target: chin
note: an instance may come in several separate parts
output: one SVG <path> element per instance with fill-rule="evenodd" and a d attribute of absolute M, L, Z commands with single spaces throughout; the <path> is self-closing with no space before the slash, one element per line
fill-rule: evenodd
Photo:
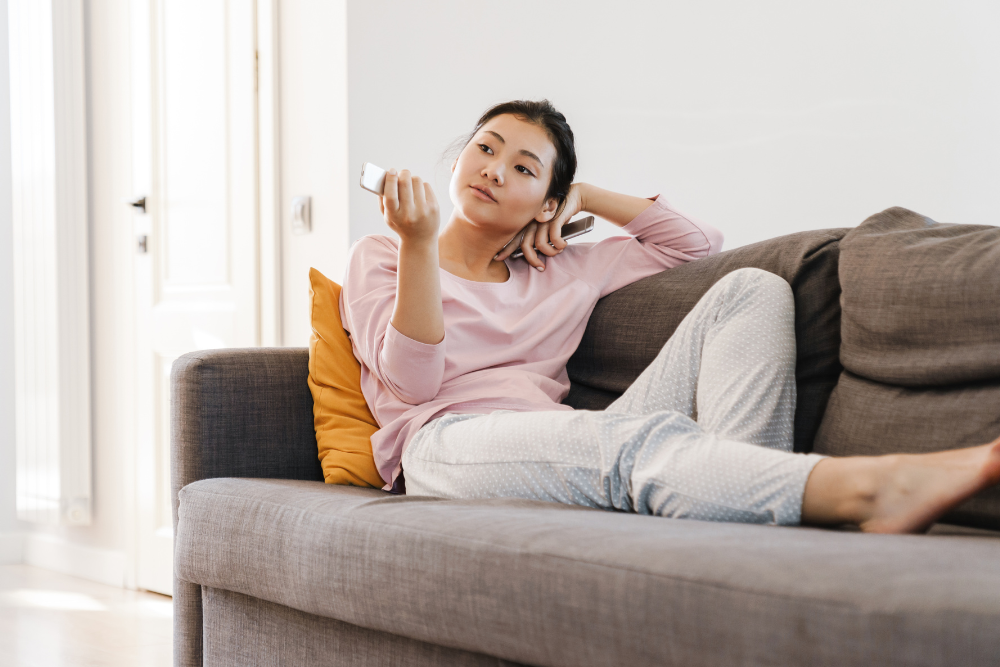
<path fill-rule="evenodd" d="M 495 211 L 487 211 L 475 206 L 459 205 L 456 210 L 462 217 L 477 227 L 496 227 L 498 222 L 497 216 Z"/>
<path fill-rule="evenodd" d="M 456 212 L 466 219 L 473 223 L 494 224 L 504 217 L 498 205 L 494 203 L 490 203 L 480 200 L 470 192 L 461 197 L 452 197 L 452 203 L 454 204 Z"/>

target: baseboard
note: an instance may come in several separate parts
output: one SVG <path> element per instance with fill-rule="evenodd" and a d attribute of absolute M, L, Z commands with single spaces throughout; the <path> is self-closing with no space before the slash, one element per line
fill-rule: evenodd
<path fill-rule="evenodd" d="M 0 533 L 0 565 L 4 565 L 19 564 L 23 563 L 24 545 L 24 533 Z"/>
<path fill-rule="evenodd" d="M 123 552 L 106 550 L 75 544 L 58 537 L 45 534 L 29 533 L 24 535 L 23 552 L 23 563 L 38 567 L 116 587 L 125 587 L 126 579 L 126 558 Z"/>

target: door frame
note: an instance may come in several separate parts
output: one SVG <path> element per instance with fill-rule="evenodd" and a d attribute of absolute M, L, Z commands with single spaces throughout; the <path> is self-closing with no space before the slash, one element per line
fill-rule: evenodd
<path fill-rule="evenodd" d="M 259 260 L 259 289 L 260 337 L 259 344 L 266 347 L 282 345 L 281 296 L 281 185 L 280 162 L 280 101 L 278 43 L 279 27 L 278 0 L 256 0 L 257 92 L 258 222 L 260 255 Z"/>
<path fill-rule="evenodd" d="M 258 346 L 281 346 L 281 253 L 280 144 L 280 112 L 278 53 L 278 0 L 255 0 L 256 74 L 256 105 L 258 220 L 258 305 L 259 329 Z M 138 589 L 140 561 L 140 535 L 142 516 L 140 509 L 141 480 L 147 466 L 138 452 L 144 422 L 135 411 L 139 408 L 135 399 L 139 372 L 134 366 L 128 382 L 117 386 L 118 406 L 131 410 L 135 431 L 123 447 L 127 454 L 123 469 L 131 478 L 124 491 L 126 508 L 124 512 L 126 571 L 124 587 Z M 129 92 L 132 112 L 129 140 L 132 145 L 132 173 L 137 173 L 137 165 L 145 161 L 147 177 L 133 180 L 133 189 L 136 197 L 148 195 L 152 185 L 151 126 L 152 62 L 137 62 L 130 35 L 122 35 L 130 44 L 132 80 Z M 118 285 L 115 296 L 129 322 L 134 322 L 133 336 L 137 336 L 142 326 L 137 320 L 139 313 L 133 286 L 142 276 L 134 256 L 130 260 L 131 285 Z M 130 0 L 128 21 L 132 35 L 145 35 L 153 40 L 151 17 L 153 0 Z M 137 233 L 149 233 L 149 216 L 134 215 L 132 228 L 128 230 L 130 246 Z M 156 428 L 155 421 L 145 428 Z"/>

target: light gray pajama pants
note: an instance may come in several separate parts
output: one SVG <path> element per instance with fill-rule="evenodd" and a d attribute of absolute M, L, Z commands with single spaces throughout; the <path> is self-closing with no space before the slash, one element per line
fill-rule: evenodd
<path fill-rule="evenodd" d="M 794 306 L 791 288 L 783 278 L 758 269 L 740 269 L 725 276 L 701 298 L 651 363 L 621 397 L 603 410 L 518 412 L 501 410 L 486 414 L 446 414 L 422 426 L 402 456 L 407 494 L 454 498 L 520 497 L 681 518 L 783 525 L 800 523 L 803 493 L 808 474 L 824 456 L 792 453 L 794 412 L 796 404 Z"/>

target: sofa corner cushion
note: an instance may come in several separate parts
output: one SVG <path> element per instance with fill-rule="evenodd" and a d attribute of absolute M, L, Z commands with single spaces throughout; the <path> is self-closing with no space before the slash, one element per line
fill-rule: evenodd
<path fill-rule="evenodd" d="M 840 242 L 840 281 L 842 292 L 842 336 L 841 361 L 846 369 L 859 376 L 899 386 L 931 386 L 996 379 L 1000 376 L 1000 226 L 937 223 L 923 215 L 898 207 L 879 212 L 848 232 Z"/>
<path fill-rule="evenodd" d="M 814 452 L 834 456 L 871 456 L 892 453 L 925 453 L 989 443 L 1000 435 L 1000 380 L 955 386 L 910 388 L 884 384 L 844 371 L 831 397 L 815 441 Z M 993 487 L 975 495 L 941 521 L 1000 530 L 1000 487 Z"/>
<path fill-rule="evenodd" d="M 577 408 L 602 409 L 627 388 L 653 359 L 697 301 L 723 276 L 742 267 L 755 267 L 777 274 L 790 283 L 795 297 L 796 315 L 798 404 L 795 427 L 795 451 L 809 451 L 828 398 L 840 372 L 840 288 L 838 280 L 839 241 L 850 229 L 836 228 L 795 233 L 730 250 L 669 269 L 622 288 L 600 300 L 590 318 L 585 334 L 567 369 L 574 388 L 565 402 Z"/>
<path fill-rule="evenodd" d="M 878 536 L 805 528 L 789 528 L 677 520 L 515 499 L 453 501 L 392 495 L 373 489 L 273 480 L 215 479 L 193 483 L 182 490 L 175 554 L 176 575 L 186 581 L 249 595 L 313 614 L 404 637 L 531 664 L 550 665 L 621 664 L 933 664 L 985 664 L 1000 651 L 1000 636 L 994 631 L 1000 620 L 1000 538 L 949 536 Z"/>

